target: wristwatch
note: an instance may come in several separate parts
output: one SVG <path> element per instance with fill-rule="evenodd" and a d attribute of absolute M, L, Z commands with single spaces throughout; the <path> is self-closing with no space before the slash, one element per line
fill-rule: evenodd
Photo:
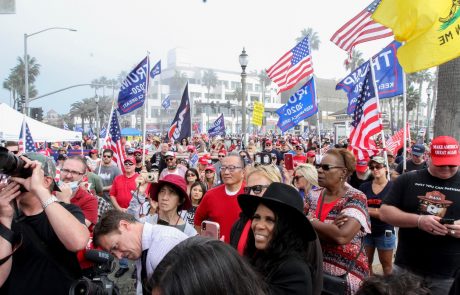
<path fill-rule="evenodd" d="M 42 203 L 42 207 L 44 210 L 51 204 L 55 202 L 56 202 L 60 201 L 54 196 L 49 197 L 46 201 Z"/>

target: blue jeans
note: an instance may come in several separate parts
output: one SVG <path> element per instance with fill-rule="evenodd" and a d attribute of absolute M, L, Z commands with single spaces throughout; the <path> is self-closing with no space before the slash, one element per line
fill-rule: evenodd
<path fill-rule="evenodd" d="M 402 273 L 405 272 L 409 272 L 419 278 L 428 289 L 430 289 L 432 295 L 444 295 L 448 294 L 451 287 L 454 281 L 454 278 L 443 279 L 430 277 L 431 276 L 424 276 L 411 272 L 406 269 L 395 264 L 393 266 L 393 274 L 397 275 Z"/>
<path fill-rule="evenodd" d="M 388 232 L 388 237 L 386 233 L 381 234 L 383 235 L 375 236 L 369 235 L 369 234 L 364 237 L 364 245 L 366 246 L 375 248 L 379 250 L 394 250 L 396 247 L 396 235 L 392 232 L 391 231 L 391 236 Z"/>
<path fill-rule="evenodd" d="M 128 259 L 127 258 L 123 258 L 119 260 L 119 267 L 122 268 L 129 268 L 128 261 Z"/>

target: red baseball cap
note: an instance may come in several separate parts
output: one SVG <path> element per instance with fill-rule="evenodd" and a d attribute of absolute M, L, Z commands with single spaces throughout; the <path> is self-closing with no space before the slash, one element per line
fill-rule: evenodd
<path fill-rule="evenodd" d="M 205 172 L 207 170 L 211 170 L 215 172 L 216 170 L 216 168 L 211 164 L 209 164 L 209 165 L 205 167 Z"/>
<path fill-rule="evenodd" d="M 209 163 L 208 159 L 203 156 L 204 157 L 200 157 L 198 163 L 204 165 L 208 165 Z"/>
<path fill-rule="evenodd" d="M 362 173 L 366 172 L 368 169 L 368 159 L 364 159 L 362 160 L 358 160 L 356 163 L 356 171 Z"/>
<path fill-rule="evenodd" d="M 434 138 L 431 144 L 430 150 L 431 154 L 431 158 L 433 165 L 437 166 L 450 165 L 460 166 L 460 162 L 459 145 L 457 141 L 453 138 L 449 136 L 439 136 Z"/>
<path fill-rule="evenodd" d="M 265 145 L 271 145 L 272 143 L 272 141 L 270 140 L 266 140 L 265 143 Z"/>
<path fill-rule="evenodd" d="M 306 155 L 308 156 L 306 157 L 315 157 L 316 155 L 315 151 L 311 150 L 309 151 L 308 151 Z"/>
<path fill-rule="evenodd" d="M 128 156 L 124 159 L 124 163 L 129 161 L 134 164 L 136 164 L 136 161 L 134 157 L 132 156 Z"/>
<path fill-rule="evenodd" d="M 187 151 L 192 152 L 196 151 L 196 147 L 193 145 L 188 145 L 187 147 Z"/>

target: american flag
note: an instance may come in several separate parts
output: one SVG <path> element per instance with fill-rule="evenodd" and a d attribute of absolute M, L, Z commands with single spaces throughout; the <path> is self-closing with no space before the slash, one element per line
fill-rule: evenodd
<path fill-rule="evenodd" d="M 373 13 L 381 2 L 381 0 L 375 0 L 361 12 L 344 25 L 332 36 L 330 40 L 339 47 L 349 53 L 349 57 L 351 57 L 351 53 L 354 47 L 358 44 L 391 36 L 393 35 L 392 30 L 374 21 L 371 17 Z"/>
<path fill-rule="evenodd" d="M 361 160 L 367 158 L 379 153 L 379 151 L 371 137 L 381 132 L 382 128 L 379 117 L 378 103 L 375 91 L 373 79 L 372 71 L 369 69 L 363 84 L 362 89 L 357 99 L 356 107 L 353 116 L 352 127 L 350 137 L 350 145 L 353 149 L 354 153 L 360 161 Z"/>
<path fill-rule="evenodd" d="M 23 153 L 32 152 L 36 152 L 36 149 L 35 144 L 31 135 L 31 133 L 27 123 L 26 123 L 24 118 L 24 121 L 22 125 L 19 137 L 19 150 Z M 23 130 L 25 127 L 25 139 L 24 137 Z M 25 140 L 25 145 L 24 143 Z"/>
<path fill-rule="evenodd" d="M 396 154 L 399 149 L 404 146 L 403 145 L 404 129 L 402 128 L 386 141 L 386 149 L 394 154 Z M 409 124 L 406 124 L 406 135 L 408 139 L 410 136 L 410 131 Z"/>
<path fill-rule="evenodd" d="M 121 134 L 120 127 L 117 114 L 117 110 L 113 110 L 112 117 L 110 124 L 109 133 L 107 139 L 106 144 L 104 148 L 110 149 L 114 152 L 113 159 L 121 171 L 124 171 L 124 167 L 123 163 L 125 158 L 124 147 L 121 141 Z"/>
<path fill-rule="evenodd" d="M 295 86 L 301 80 L 313 74 L 313 70 L 309 40 L 307 36 L 299 43 L 285 54 L 272 66 L 266 71 L 269 77 L 279 88 L 278 93 L 286 91 Z"/>

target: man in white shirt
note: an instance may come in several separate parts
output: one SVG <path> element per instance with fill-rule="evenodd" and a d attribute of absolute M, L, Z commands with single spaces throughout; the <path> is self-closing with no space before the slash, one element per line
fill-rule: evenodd
<path fill-rule="evenodd" d="M 165 157 L 166 167 L 160 174 L 159 179 L 163 179 L 166 175 L 171 174 L 175 174 L 184 177 L 187 170 L 188 169 L 184 166 L 179 164 L 177 164 L 177 160 L 174 152 L 170 151 L 169 151 L 165 153 Z"/>
<path fill-rule="evenodd" d="M 179 243 L 187 238 L 185 234 L 174 227 L 138 222 L 133 215 L 116 210 L 112 210 L 105 213 L 94 229 L 93 241 L 95 245 L 99 246 L 119 259 L 125 258 L 135 260 L 137 271 L 137 279 L 136 294 L 143 294 L 142 289 L 146 284 L 145 280 L 151 276 L 157 266 L 168 252 Z M 142 269 L 145 265 L 144 276 Z M 146 261 L 143 264 L 142 260 Z"/>

